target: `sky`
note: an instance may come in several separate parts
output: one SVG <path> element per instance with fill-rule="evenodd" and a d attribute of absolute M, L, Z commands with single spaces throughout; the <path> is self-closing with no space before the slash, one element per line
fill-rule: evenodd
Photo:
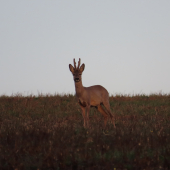
<path fill-rule="evenodd" d="M 69 64 L 73 64 L 73 58 L 75 58 L 78 64 L 78 59 L 81 58 L 81 63 L 85 63 L 85 69 L 82 76 L 82 81 L 84 86 L 101 85 L 107 89 L 110 95 L 125 94 L 131 95 L 144 94 L 148 95 L 157 93 L 170 94 L 170 5 L 170 1 L 166 0 L 144 0 L 140 1 L 132 0 L 71 0 L 73 1 L 65 0 L 31 0 L 27 1 L 19 0 L 0 0 L 0 95 L 12 95 L 19 94 L 26 95 L 49 94 L 75 94 L 75 88 L 73 78 L 68 66 Z"/>

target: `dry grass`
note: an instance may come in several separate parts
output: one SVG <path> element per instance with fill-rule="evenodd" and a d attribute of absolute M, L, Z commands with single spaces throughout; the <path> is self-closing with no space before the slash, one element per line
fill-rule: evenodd
<path fill-rule="evenodd" d="M 117 170 L 122 169 L 170 169 L 170 95 L 153 95 L 147 96 L 143 95 L 135 96 L 115 96 L 110 97 L 111 108 L 116 118 L 116 129 L 114 129 L 112 124 L 108 122 L 106 129 L 103 131 L 103 117 L 95 109 L 91 109 L 90 120 L 90 129 L 83 129 L 83 120 L 80 109 L 73 95 L 63 95 L 65 96 L 56 95 L 52 96 L 48 95 L 45 96 L 41 95 L 37 97 L 33 96 L 24 97 L 20 95 L 10 97 L 4 96 L 0 96 L 0 169 L 58 169 L 113 169 Z"/>

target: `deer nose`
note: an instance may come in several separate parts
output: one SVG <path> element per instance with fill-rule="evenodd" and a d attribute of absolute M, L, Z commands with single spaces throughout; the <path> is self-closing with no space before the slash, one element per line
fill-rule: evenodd
<path fill-rule="evenodd" d="M 80 79 L 79 78 L 75 78 L 75 82 L 78 82 Z"/>

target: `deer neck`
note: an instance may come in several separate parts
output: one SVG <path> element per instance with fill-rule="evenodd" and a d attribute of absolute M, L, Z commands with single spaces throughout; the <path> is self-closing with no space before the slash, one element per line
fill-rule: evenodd
<path fill-rule="evenodd" d="M 75 83 L 75 88 L 77 97 L 81 97 L 83 94 L 84 88 L 82 84 L 82 81 L 78 82 Z"/>

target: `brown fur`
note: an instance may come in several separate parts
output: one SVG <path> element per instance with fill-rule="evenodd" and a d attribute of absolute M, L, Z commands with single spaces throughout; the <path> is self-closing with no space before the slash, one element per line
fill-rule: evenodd
<path fill-rule="evenodd" d="M 82 84 L 82 73 L 84 70 L 85 66 L 84 62 L 80 67 L 80 60 L 79 58 L 78 67 L 76 67 L 76 63 L 74 58 L 73 63 L 74 61 L 74 67 L 70 64 L 69 63 L 69 68 L 73 75 L 73 77 L 75 84 L 76 95 L 81 108 L 83 117 L 84 119 L 84 127 L 88 127 L 89 125 L 89 115 L 90 107 L 92 106 L 96 107 L 99 112 L 104 116 L 104 125 L 106 126 L 108 118 L 108 113 L 110 117 L 115 128 L 115 126 L 114 117 L 111 111 L 109 101 L 109 95 L 107 90 L 103 87 L 99 85 L 92 86 L 88 87 L 84 87 Z M 101 105 L 104 105 L 107 111 L 107 112 L 103 109 Z M 86 113 L 87 111 L 87 115 Z"/>

